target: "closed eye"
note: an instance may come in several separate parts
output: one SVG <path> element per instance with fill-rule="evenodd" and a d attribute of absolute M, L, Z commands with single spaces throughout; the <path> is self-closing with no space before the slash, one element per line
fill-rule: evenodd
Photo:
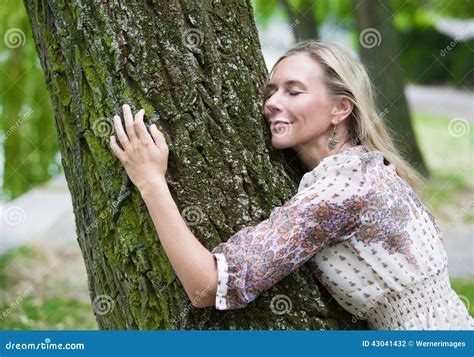
<path fill-rule="evenodd" d="M 275 92 L 276 91 L 270 91 L 272 92 L 268 92 L 264 93 L 264 98 L 263 102 L 265 103 Z M 292 96 L 298 96 L 298 95 L 303 93 L 304 92 L 294 91 L 288 91 L 288 94 Z"/>
<path fill-rule="evenodd" d="M 302 93 L 302 92 L 293 91 L 289 91 L 289 94 L 292 96 L 296 96 Z"/>

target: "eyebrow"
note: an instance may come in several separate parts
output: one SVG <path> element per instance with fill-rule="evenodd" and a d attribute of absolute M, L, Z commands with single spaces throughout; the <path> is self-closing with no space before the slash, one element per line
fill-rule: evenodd
<path fill-rule="evenodd" d="M 306 88 L 303 82 L 296 80 L 288 80 L 283 83 L 283 84 L 287 86 L 296 85 Z M 278 87 L 277 86 L 277 85 L 273 83 L 268 83 L 265 88 L 264 91 L 264 98 L 267 96 L 270 91 Z"/>

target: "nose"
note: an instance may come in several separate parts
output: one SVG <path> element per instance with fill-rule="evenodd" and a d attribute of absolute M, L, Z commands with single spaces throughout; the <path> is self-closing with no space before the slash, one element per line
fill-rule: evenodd
<path fill-rule="evenodd" d="M 279 94 L 275 93 L 267 99 L 264 106 L 265 110 L 268 114 L 267 117 L 275 115 L 277 113 L 282 111 L 282 105 L 280 101 L 278 99 L 278 95 Z"/>

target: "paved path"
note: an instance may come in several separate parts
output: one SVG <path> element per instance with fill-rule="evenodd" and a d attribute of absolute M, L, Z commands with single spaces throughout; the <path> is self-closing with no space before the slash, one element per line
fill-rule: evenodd
<path fill-rule="evenodd" d="M 43 186 L 34 189 L 21 196 L 5 205 L 0 205 L 0 255 L 4 253 L 8 250 L 16 246 L 22 245 L 34 240 L 38 240 L 46 244 L 55 243 L 67 243 L 75 239 L 76 235 L 74 217 L 71 199 L 64 176 L 60 175 Z"/>
<path fill-rule="evenodd" d="M 444 233 L 444 239 L 443 239 L 446 250 L 448 254 L 448 265 L 450 276 L 456 277 L 469 276 L 474 276 L 474 246 L 473 242 L 474 236 L 474 227 L 464 226 L 460 226 L 449 230 Z"/>
<path fill-rule="evenodd" d="M 442 86 L 432 86 L 410 85 L 405 90 L 408 102 L 412 110 L 434 114 L 445 115 L 453 118 L 456 117 L 460 117 L 474 122 L 474 91 L 461 90 L 457 90 L 450 87 Z"/>

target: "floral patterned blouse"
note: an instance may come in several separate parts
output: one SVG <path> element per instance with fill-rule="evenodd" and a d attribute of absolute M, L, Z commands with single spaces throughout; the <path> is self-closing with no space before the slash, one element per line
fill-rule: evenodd
<path fill-rule="evenodd" d="M 282 206 L 273 209 L 268 219 L 253 227 L 246 227 L 212 250 L 218 269 L 218 285 L 215 305 L 218 310 L 244 308 L 259 295 L 305 263 L 309 264 L 318 278 L 340 305 L 356 317 L 367 321 L 370 329 L 474 329 L 474 322 L 460 298 L 451 288 L 447 271 L 448 260 L 442 241 L 441 231 L 433 216 L 410 187 L 397 175 L 393 164 L 386 165 L 382 152 L 369 150 L 364 146 L 355 146 L 323 159 L 317 167 L 303 176 L 297 194 Z"/>

